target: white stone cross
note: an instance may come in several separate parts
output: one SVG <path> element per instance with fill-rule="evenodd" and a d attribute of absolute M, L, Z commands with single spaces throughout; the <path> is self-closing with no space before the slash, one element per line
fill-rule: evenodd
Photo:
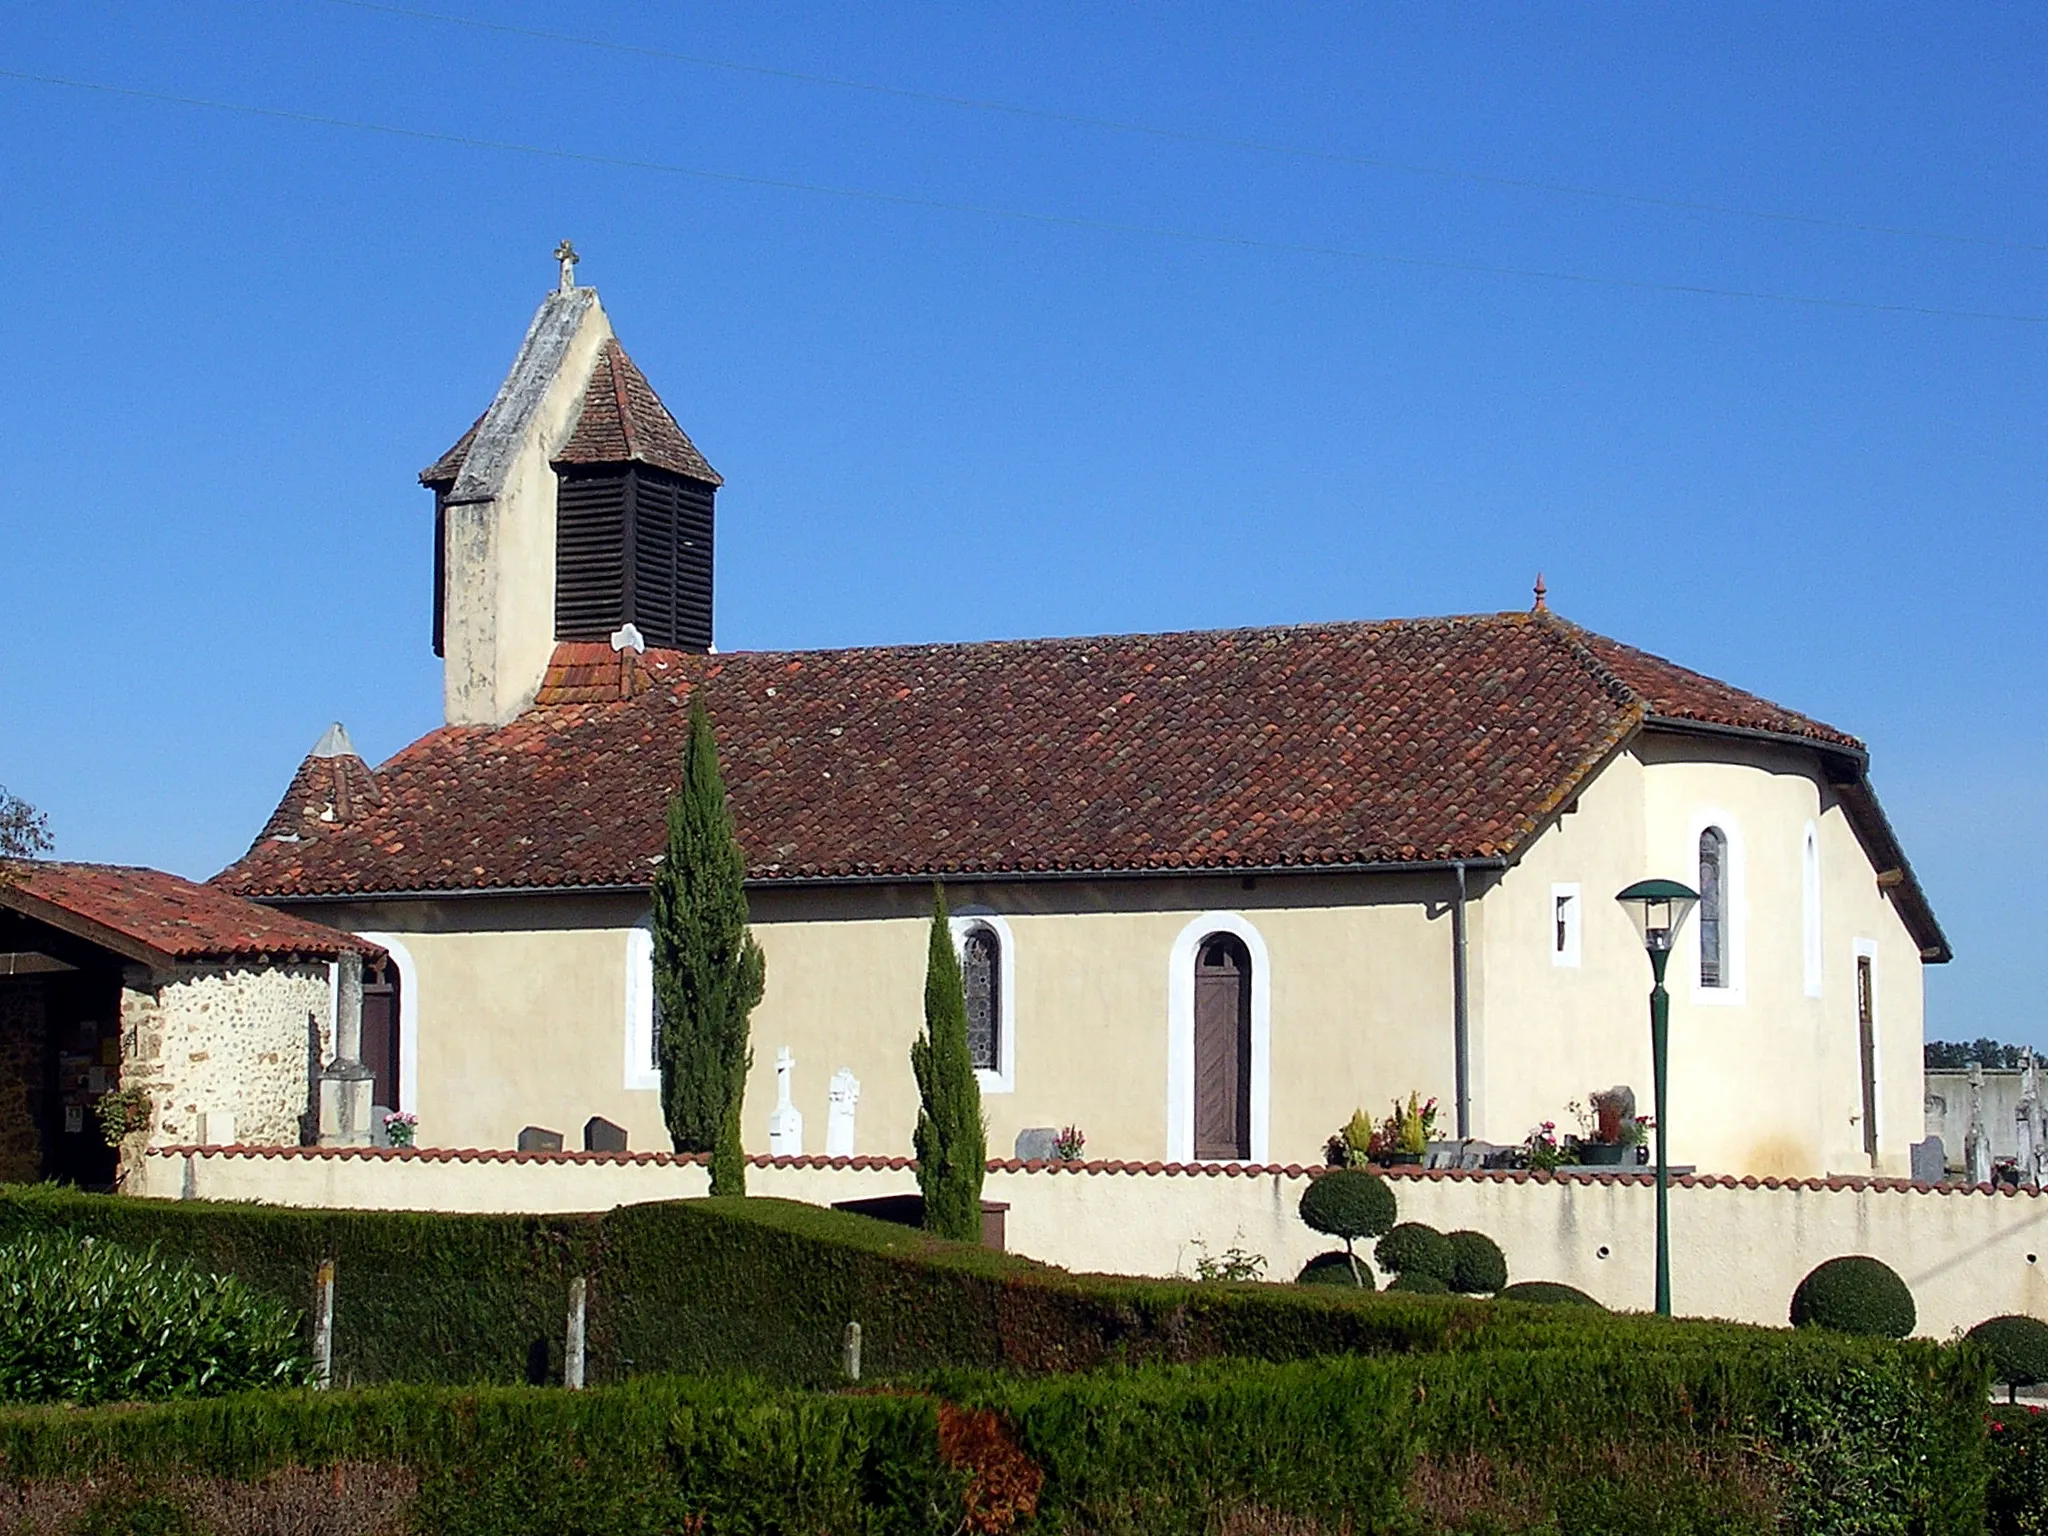
<path fill-rule="evenodd" d="M 581 260 L 571 242 L 564 238 L 553 253 L 555 258 L 560 264 L 560 289 L 565 292 L 573 290 L 576 286 L 572 268 Z"/>

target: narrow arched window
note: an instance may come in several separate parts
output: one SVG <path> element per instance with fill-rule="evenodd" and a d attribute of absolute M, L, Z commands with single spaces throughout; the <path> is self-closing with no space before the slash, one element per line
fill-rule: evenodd
<path fill-rule="evenodd" d="M 1243 1159 L 1251 1156 L 1251 1027 L 1252 961 L 1244 944 L 1231 934 L 1213 934 L 1200 941 L 1195 962 L 1193 1155 L 1198 1159 Z"/>
<path fill-rule="evenodd" d="M 1699 985 L 1704 988 L 1724 988 L 1727 984 L 1727 838 L 1720 828 L 1710 826 L 1701 833 L 1699 844 L 1699 886 L 1698 923 L 1700 947 Z"/>
<path fill-rule="evenodd" d="M 978 924 L 967 931 L 961 945 L 962 978 L 965 997 L 969 1051 L 975 1069 L 993 1072 L 1001 1071 L 1001 1035 L 1005 1026 L 1001 1004 L 1001 944 L 992 928 Z"/>
<path fill-rule="evenodd" d="M 1822 996 L 1823 969 L 1822 884 L 1819 848 L 1816 829 L 1809 825 L 1805 831 L 1802 856 L 1802 896 L 1803 964 L 1805 991 L 1808 996 Z"/>

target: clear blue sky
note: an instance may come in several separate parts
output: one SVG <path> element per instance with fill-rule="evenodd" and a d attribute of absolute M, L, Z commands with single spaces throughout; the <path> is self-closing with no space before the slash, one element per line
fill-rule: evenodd
<path fill-rule="evenodd" d="M 1539 567 L 1564 614 L 1854 730 L 1959 954 L 1929 981 L 1931 1033 L 2048 1041 L 2038 970 L 2048 909 L 2035 849 L 2048 810 L 2043 673 L 2048 312 L 2048 12 L 2035 7 L 741 6 L 444 1 L 475 25 L 346 0 L 13 2 L 0 28 L 0 70 L 288 114 L 277 116 L 0 76 L 0 552 L 0 782 L 46 809 L 60 854 L 209 874 L 242 851 L 326 722 L 340 717 L 374 762 L 438 723 L 438 669 L 428 647 L 431 502 L 413 478 L 487 403 L 553 273 L 549 249 L 572 236 L 628 347 L 729 484 L 720 497 L 719 643 L 733 649 L 1294 622 L 1524 607 Z"/>

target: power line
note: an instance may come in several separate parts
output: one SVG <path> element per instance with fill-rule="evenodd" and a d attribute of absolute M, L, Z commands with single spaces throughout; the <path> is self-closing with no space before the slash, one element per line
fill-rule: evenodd
<path fill-rule="evenodd" d="M 1105 233 L 1168 239 L 1213 246 L 1366 262 L 1430 270 L 1679 295 L 1723 298 L 1846 311 L 2031 324 L 2048 323 L 2048 315 L 1962 309 L 1625 278 L 1552 269 L 1514 267 L 1116 221 L 723 171 L 502 140 L 126 87 L 100 82 L 0 69 L 0 78 L 143 100 L 468 148 L 518 154 L 610 168 L 683 176 L 707 181 Z"/>
<path fill-rule="evenodd" d="M 1823 216 L 1682 199 L 1387 159 L 1254 139 L 1241 139 L 1116 119 L 1075 114 L 993 100 L 936 93 L 849 78 L 725 60 L 644 45 L 629 44 L 368 0 L 331 0 L 356 9 L 741 74 L 818 85 L 900 99 L 1191 144 L 1254 152 L 1508 189 L 1539 192 L 1680 212 L 1702 213 L 1871 235 L 1980 246 L 2034 253 L 2048 252 L 2048 244 L 1829 218 Z"/>

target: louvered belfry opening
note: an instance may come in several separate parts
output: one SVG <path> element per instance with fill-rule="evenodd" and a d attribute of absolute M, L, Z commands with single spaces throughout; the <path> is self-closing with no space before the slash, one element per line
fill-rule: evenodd
<path fill-rule="evenodd" d="M 714 486 L 642 464 L 558 467 L 555 634 L 559 640 L 600 640 L 631 622 L 650 646 L 704 652 L 712 644 Z"/>

